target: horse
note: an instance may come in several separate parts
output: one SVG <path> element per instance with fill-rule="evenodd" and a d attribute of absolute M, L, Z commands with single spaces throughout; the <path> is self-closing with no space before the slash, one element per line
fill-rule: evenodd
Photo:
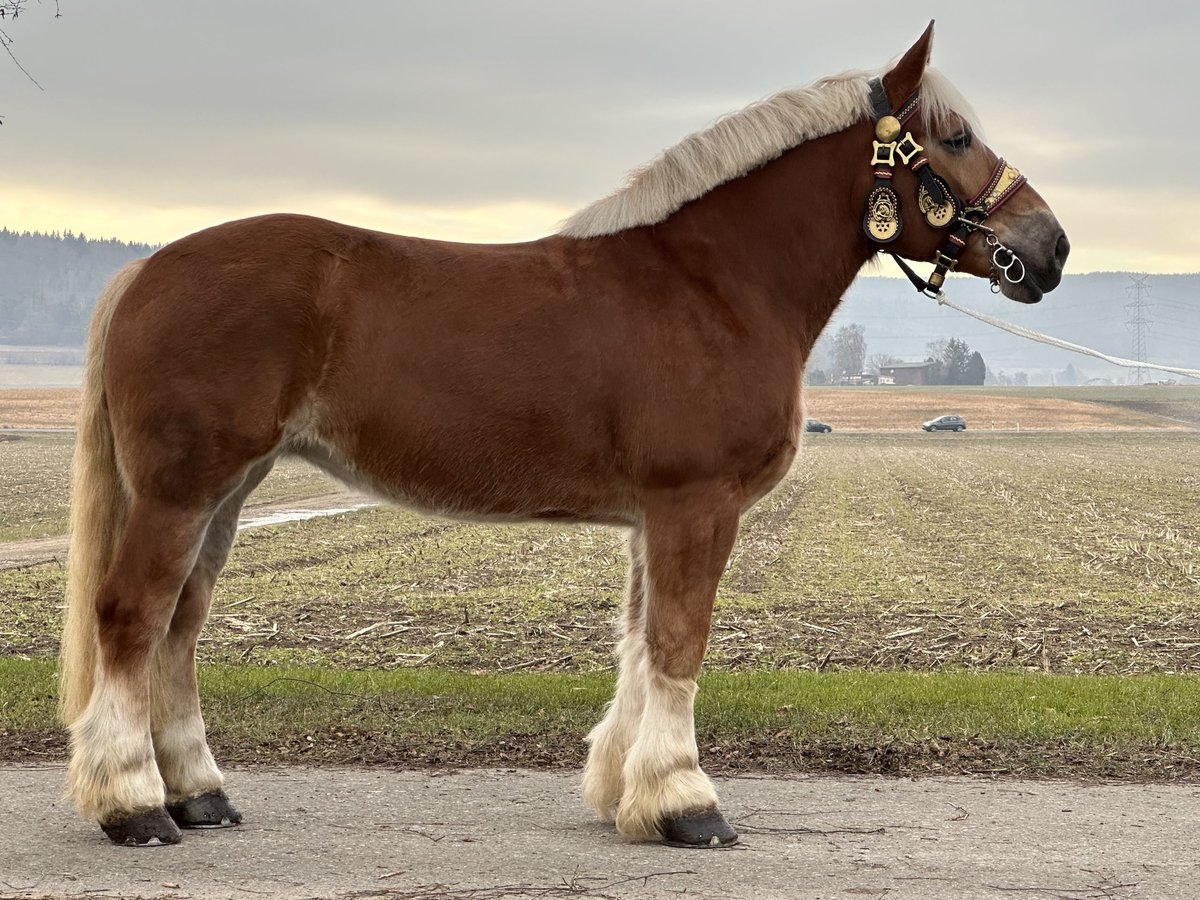
<path fill-rule="evenodd" d="M 221 224 L 178 240 L 119 271 L 97 302 L 90 328 L 73 478 L 67 609 L 61 655 L 60 709 L 72 741 L 67 783 L 80 813 L 120 845 L 172 844 L 188 829 L 240 823 L 208 744 L 196 686 L 195 649 L 244 501 L 283 453 L 302 457 L 357 488 L 441 516 L 520 521 L 552 519 L 615 525 L 628 531 L 629 576 L 621 615 L 616 693 L 588 740 L 582 800 L 624 837 L 690 847 L 724 847 L 738 840 L 699 761 L 692 711 L 716 593 L 743 514 L 782 479 L 796 456 L 803 424 L 801 385 L 807 355 L 857 273 L 881 253 L 937 266 L 917 287 L 935 294 L 950 269 L 988 278 L 1010 299 L 1032 304 L 1058 284 L 1070 245 L 1055 216 L 1026 180 L 983 142 L 974 113 L 949 81 L 930 66 L 932 22 L 915 44 L 883 70 L 846 72 L 760 101 L 683 140 L 544 239 L 506 245 L 472 245 L 394 235 L 298 215 L 268 215 Z"/>

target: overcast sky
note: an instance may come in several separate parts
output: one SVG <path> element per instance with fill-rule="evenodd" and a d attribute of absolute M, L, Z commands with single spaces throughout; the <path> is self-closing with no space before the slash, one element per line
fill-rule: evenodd
<path fill-rule="evenodd" d="M 1200 7 L 1176 2 L 937 2 L 880 4 L 759 0 L 573 3 L 566 0 L 439 0 L 421 3 L 222 0 L 60 0 L 62 18 L 53 19 L 54 0 L 34 0 L 19 21 L 5 25 L 21 62 L 46 89 L 42 92 L 0 56 L 0 226 L 164 242 L 225 219 L 272 211 L 304 212 L 395 232 L 472 241 L 524 240 L 550 233 L 569 213 L 619 186 L 626 172 L 716 117 L 774 92 L 847 69 L 879 67 L 911 45 L 931 17 L 938 19 L 933 59 L 975 105 L 993 147 L 1025 172 L 1058 213 L 1075 247 L 1068 271 L 1200 272 L 1200 115 L 1195 114 Z"/>

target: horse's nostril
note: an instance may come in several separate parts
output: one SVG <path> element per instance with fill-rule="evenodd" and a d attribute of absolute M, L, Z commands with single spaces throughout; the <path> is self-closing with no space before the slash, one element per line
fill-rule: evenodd
<path fill-rule="evenodd" d="M 1055 250 L 1055 260 L 1060 270 L 1064 265 L 1070 251 L 1070 243 L 1065 233 L 1061 233 L 1056 243 Z"/>

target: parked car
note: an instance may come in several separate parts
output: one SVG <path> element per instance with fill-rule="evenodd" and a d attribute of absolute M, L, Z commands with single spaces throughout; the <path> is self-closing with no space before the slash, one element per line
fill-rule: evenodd
<path fill-rule="evenodd" d="M 953 414 L 947 414 L 925 422 L 920 426 L 924 431 L 929 432 L 943 430 L 961 432 L 967 428 L 965 420 L 961 416 Z"/>
<path fill-rule="evenodd" d="M 805 426 L 804 430 L 807 432 L 824 433 L 829 433 L 833 430 L 831 426 L 818 420 L 809 418 L 805 420 Z"/>

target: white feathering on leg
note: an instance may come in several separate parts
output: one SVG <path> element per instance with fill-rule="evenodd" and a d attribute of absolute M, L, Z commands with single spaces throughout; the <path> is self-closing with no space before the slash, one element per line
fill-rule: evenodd
<path fill-rule="evenodd" d="M 137 714 L 137 701 L 130 689 L 100 674 L 86 711 L 70 726 L 73 751 L 68 773 L 69 792 L 83 818 L 105 823 L 162 806 L 165 799 L 163 782 L 158 770 L 145 714 Z"/>
<path fill-rule="evenodd" d="M 623 770 L 627 751 L 636 738 L 645 702 L 644 668 L 645 643 L 642 634 L 628 634 L 619 644 L 620 673 L 615 694 L 603 720 L 587 735 L 590 748 L 583 776 L 583 797 L 585 804 L 595 810 L 602 821 L 613 822 L 624 790 Z"/>
<path fill-rule="evenodd" d="M 625 788 L 616 819 L 619 833 L 634 839 L 654 840 L 661 838 L 660 823 L 664 817 L 711 809 L 717 806 L 718 799 L 714 786 L 698 765 L 698 751 L 695 739 L 693 706 L 696 688 L 694 679 L 672 678 L 650 670 L 649 660 L 644 658 L 645 707 L 636 740 L 628 752 L 623 771 Z"/>

